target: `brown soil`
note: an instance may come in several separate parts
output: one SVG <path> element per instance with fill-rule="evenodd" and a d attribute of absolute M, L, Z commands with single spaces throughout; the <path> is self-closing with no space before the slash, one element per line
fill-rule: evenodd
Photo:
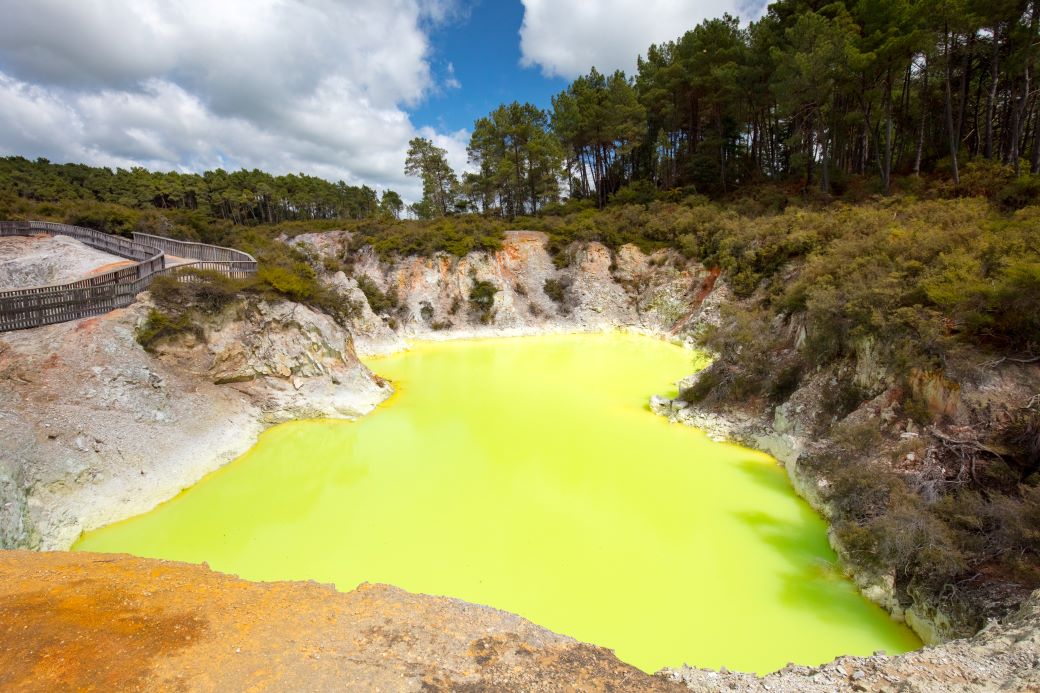
<path fill-rule="evenodd" d="M 408 690 L 445 691 L 678 691 L 683 686 L 647 675 L 617 660 L 610 651 L 556 635 L 516 616 L 450 599 L 411 594 L 390 586 L 364 585 L 347 594 L 316 583 L 251 583 L 198 566 L 117 555 L 37 552 L 0 552 L 0 691 L 135 691 Z"/>
<path fill-rule="evenodd" d="M 87 276 L 94 276 L 106 273 L 118 269 L 136 264 L 133 260 L 120 260 L 101 265 L 90 271 Z"/>

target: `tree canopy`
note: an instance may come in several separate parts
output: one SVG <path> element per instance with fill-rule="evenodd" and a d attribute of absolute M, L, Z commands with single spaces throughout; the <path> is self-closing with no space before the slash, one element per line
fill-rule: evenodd
<path fill-rule="evenodd" d="M 631 78 L 619 71 L 607 76 L 593 68 L 555 97 L 548 115 L 529 105 L 503 105 L 475 124 L 469 157 L 479 170 L 466 178 L 466 188 L 482 210 L 513 217 L 522 209 L 532 213 L 553 196 L 549 168 L 537 167 L 543 199 L 522 199 L 523 162 L 553 163 L 552 138 L 557 142 L 560 162 L 555 174 L 571 197 L 595 200 L 600 207 L 626 186 L 663 190 L 685 188 L 711 195 L 727 193 L 738 186 L 765 181 L 801 181 L 806 190 L 816 186 L 825 193 L 840 192 L 850 176 L 875 177 L 881 192 L 889 193 L 893 175 L 941 174 L 958 183 L 965 160 L 988 162 L 1020 173 L 1040 174 L 1040 91 L 1036 88 L 1040 46 L 1040 0 L 944 0 L 938 3 L 921 0 L 778 0 L 759 21 L 744 26 L 732 16 L 706 20 L 673 41 L 649 47 Z M 522 113 L 523 130 L 512 125 Z"/>
<path fill-rule="evenodd" d="M 308 221 L 328 219 L 364 219 L 384 213 L 400 214 L 400 196 L 392 190 L 384 191 L 382 205 L 376 191 L 366 185 L 354 186 L 303 174 L 276 176 L 258 170 L 229 172 L 222 169 L 201 173 L 155 172 L 136 167 L 129 170 L 90 166 L 83 164 L 55 164 L 45 159 L 29 160 L 22 157 L 0 158 L 0 189 L 40 203 L 75 199 L 117 204 L 136 209 L 159 209 L 199 211 L 214 218 L 238 224 L 280 223 L 286 221 Z"/>

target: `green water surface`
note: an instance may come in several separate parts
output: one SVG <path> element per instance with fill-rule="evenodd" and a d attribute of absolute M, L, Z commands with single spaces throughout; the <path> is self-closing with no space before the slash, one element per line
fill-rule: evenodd
<path fill-rule="evenodd" d="M 198 562 L 251 579 L 315 579 L 349 591 L 362 581 L 390 583 L 412 591 L 454 597 L 515 612 L 557 632 L 614 649 L 620 658 L 647 671 L 683 664 L 765 672 L 793 662 L 813 665 L 842 654 L 896 653 L 920 646 L 913 634 L 863 598 L 836 572 L 821 519 L 794 494 L 782 470 L 767 455 L 710 440 L 699 432 L 650 413 L 647 398 L 693 370 L 693 353 L 651 338 L 614 333 L 420 344 L 405 354 L 373 360 L 372 369 L 391 380 L 398 392 L 374 413 L 356 422 L 310 421 L 281 425 L 265 433 L 251 451 L 151 513 L 86 534 L 74 548 Z"/>

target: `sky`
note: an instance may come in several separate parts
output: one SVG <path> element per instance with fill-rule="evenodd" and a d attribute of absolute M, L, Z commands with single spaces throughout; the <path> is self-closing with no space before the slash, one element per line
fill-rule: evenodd
<path fill-rule="evenodd" d="M 751 20 L 761 14 L 765 0 L 37 0 L 0 0 L 0 154 L 113 167 L 143 166 L 153 170 L 201 171 L 217 168 L 259 168 L 275 174 L 302 173 L 382 189 L 395 189 L 411 202 L 421 196 L 419 182 L 404 175 L 403 164 L 410 138 L 427 137 L 446 150 L 457 171 L 467 168 L 466 148 L 473 122 L 502 103 L 527 101 L 549 109 L 552 96 L 589 69 L 634 71 L 636 57 L 651 44 L 675 39 L 702 19 L 729 13 Z"/>

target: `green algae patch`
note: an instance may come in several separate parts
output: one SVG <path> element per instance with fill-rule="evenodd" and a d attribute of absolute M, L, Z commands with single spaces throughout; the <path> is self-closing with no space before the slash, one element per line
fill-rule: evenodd
<path fill-rule="evenodd" d="M 372 414 L 356 422 L 308 421 L 282 425 L 268 431 L 251 451 L 151 513 L 86 534 L 74 548 L 207 563 L 215 569 L 258 580 L 312 579 L 349 591 L 362 582 L 390 583 L 414 592 L 450 596 L 514 612 L 555 631 L 616 650 L 618 657 L 647 671 L 683 664 L 765 673 L 791 662 L 814 665 L 843 654 L 898 653 L 921 645 L 912 633 L 865 599 L 837 572 L 823 521 L 794 494 L 781 468 L 764 454 L 711 440 L 696 430 L 670 423 L 648 411 L 647 399 L 692 371 L 697 354 L 652 338 L 612 333 L 418 344 L 409 352 L 370 361 L 371 368 L 394 383 L 398 393 Z"/>

